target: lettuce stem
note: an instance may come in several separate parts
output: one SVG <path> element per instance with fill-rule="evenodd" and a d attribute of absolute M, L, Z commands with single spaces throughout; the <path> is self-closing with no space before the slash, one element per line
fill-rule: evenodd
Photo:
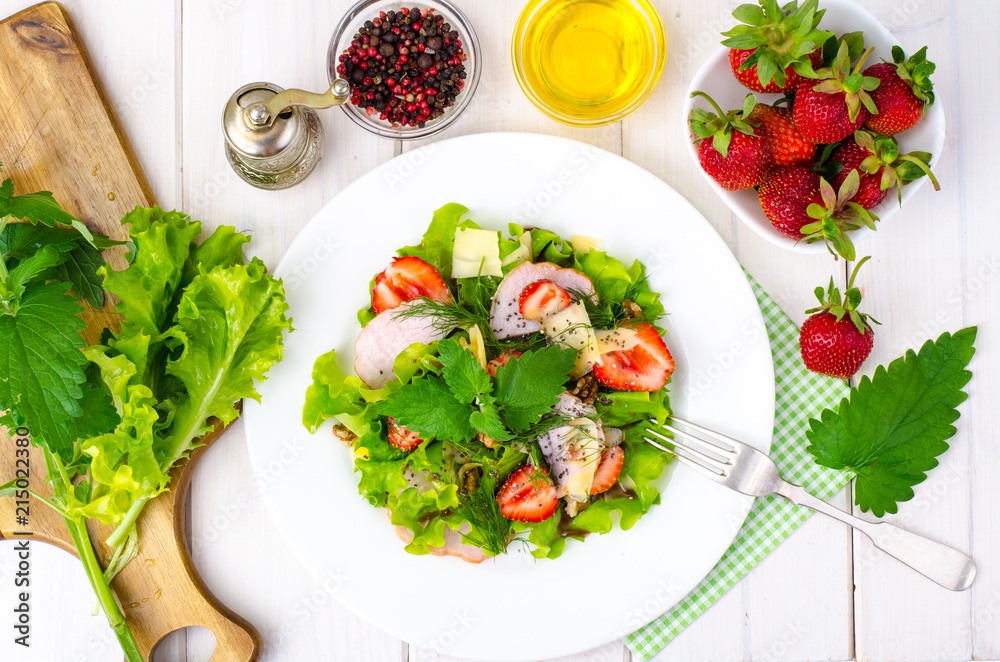
<path fill-rule="evenodd" d="M 144 662 L 142 654 L 132 633 L 104 575 L 104 571 L 97 559 L 86 525 L 86 520 L 82 517 L 71 518 L 64 515 L 64 520 L 98 601 L 116 635 L 127 662 Z M 56 497 L 65 500 L 66 494 L 74 488 L 61 460 L 43 446 L 42 448 L 50 483 Z"/>

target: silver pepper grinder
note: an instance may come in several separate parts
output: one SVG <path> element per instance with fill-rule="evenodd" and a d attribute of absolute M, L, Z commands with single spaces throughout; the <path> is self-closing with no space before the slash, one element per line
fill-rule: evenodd
<path fill-rule="evenodd" d="M 235 171 L 246 182 L 261 189 L 276 190 L 288 188 L 304 180 L 320 161 L 323 149 L 323 127 L 315 110 L 342 104 L 350 98 L 350 87 L 345 79 L 335 79 L 327 92 L 319 94 L 297 89 L 284 90 L 273 84 L 262 82 L 248 84 L 242 87 L 231 96 L 225 107 L 222 120 L 228 161 Z"/>

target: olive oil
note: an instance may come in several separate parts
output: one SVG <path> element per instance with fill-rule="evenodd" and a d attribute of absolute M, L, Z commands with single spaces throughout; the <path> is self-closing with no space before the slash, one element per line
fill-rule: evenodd
<path fill-rule="evenodd" d="M 655 85 L 664 61 L 662 25 L 654 9 L 643 0 L 533 0 L 524 11 L 514 38 L 515 65 L 537 103 L 559 119 L 575 120 L 583 124 L 601 124 L 603 120 L 614 121 L 641 103 Z"/>

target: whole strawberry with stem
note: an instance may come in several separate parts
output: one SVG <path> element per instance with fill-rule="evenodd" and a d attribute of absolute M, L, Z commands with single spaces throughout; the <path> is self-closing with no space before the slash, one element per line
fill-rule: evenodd
<path fill-rule="evenodd" d="M 758 189 L 758 197 L 764 214 L 777 230 L 788 237 L 809 243 L 822 240 L 832 254 L 851 260 L 855 259 L 855 248 L 848 233 L 864 225 L 874 230 L 874 222 L 879 218 L 852 200 L 858 192 L 859 175 L 856 171 L 849 174 L 837 192 L 827 180 L 808 168 L 794 166 L 770 170 L 764 182 Z"/>
<path fill-rule="evenodd" d="M 800 5 L 794 0 L 781 7 L 776 0 L 758 0 L 759 6 L 744 3 L 733 10 L 733 16 L 743 24 L 721 34 L 727 37 L 721 44 L 730 48 L 729 57 L 732 71 L 738 81 L 753 91 L 763 93 L 778 93 L 794 91 L 807 79 L 816 77 L 814 70 L 821 62 L 823 44 L 834 33 L 819 30 L 818 25 L 826 10 L 818 10 L 818 0 L 806 0 Z"/>
<path fill-rule="evenodd" d="M 768 162 L 766 147 L 763 139 L 746 120 L 756 103 L 753 94 L 748 94 L 744 101 L 743 109 L 725 113 L 713 99 L 703 92 L 695 91 L 690 95 L 706 97 L 717 113 L 698 108 L 692 109 L 689 119 L 689 125 L 698 145 L 698 157 L 703 170 L 724 189 L 731 191 L 754 187 L 760 184 Z"/>
<path fill-rule="evenodd" d="M 757 103 L 747 120 L 764 139 L 766 146 L 769 163 L 774 166 L 789 166 L 798 165 L 811 167 L 815 159 L 816 145 L 803 137 L 794 124 L 792 111 L 787 107 Z"/>
<path fill-rule="evenodd" d="M 902 186 L 927 174 L 935 190 L 940 190 L 940 185 L 929 167 L 930 153 L 916 152 L 900 155 L 898 144 L 892 137 L 873 134 L 865 131 L 857 131 L 852 140 L 847 140 L 835 149 L 829 161 L 841 164 L 843 168 L 834 176 L 832 184 L 839 188 L 853 170 L 859 173 L 859 190 L 852 200 L 866 209 L 871 209 L 881 203 L 892 188 L 896 188 L 898 201 L 901 205 Z"/>
<path fill-rule="evenodd" d="M 901 47 L 895 45 L 892 49 L 893 63 L 883 62 L 868 67 L 864 72 L 865 76 L 876 78 L 881 82 L 870 94 L 878 110 L 878 114 L 869 116 L 863 125 L 874 132 L 886 135 L 893 135 L 913 127 L 922 117 L 926 108 L 934 103 L 933 83 L 930 78 L 936 65 L 926 59 L 926 45 L 907 59 Z"/>
<path fill-rule="evenodd" d="M 817 82 L 810 82 L 799 87 L 793 104 L 794 120 L 797 128 L 805 138 L 819 144 L 830 144 L 839 142 L 861 127 L 870 113 L 877 114 L 877 109 L 869 93 L 878 87 L 879 79 L 862 75 L 861 68 L 874 49 L 870 48 L 864 52 L 852 69 L 848 42 L 842 39 L 835 59 L 830 67 L 817 72 L 820 78 Z"/>
<path fill-rule="evenodd" d="M 815 293 L 821 305 L 806 311 L 810 316 L 802 325 L 799 338 L 801 355 L 805 365 L 810 371 L 841 379 L 847 379 L 854 375 L 871 353 L 874 343 L 874 332 L 869 323 L 880 324 L 877 320 L 857 309 L 863 299 L 859 289 L 853 286 L 859 268 L 870 258 L 866 256 L 857 263 L 848 282 L 848 288 L 843 299 L 832 278 L 825 294 L 822 287 L 817 287 Z"/>

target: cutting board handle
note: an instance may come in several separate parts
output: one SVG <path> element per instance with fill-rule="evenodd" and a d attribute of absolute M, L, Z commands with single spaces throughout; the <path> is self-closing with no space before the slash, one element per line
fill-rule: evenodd
<path fill-rule="evenodd" d="M 140 555 L 112 582 L 145 659 L 151 659 L 152 651 L 163 638 L 177 629 L 193 625 L 203 626 L 214 633 L 216 643 L 211 662 L 252 662 L 258 659 L 262 646 L 260 635 L 250 623 L 224 605 L 204 583 L 192 562 L 186 540 L 186 504 L 191 476 L 198 461 L 209 446 L 202 446 L 182 465 L 168 494 L 150 502 L 140 519 L 140 535 L 143 542 Z M 164 519 L 172 523 L 173 536 L 147 535 L 147 531 L 165 531 L 171 528 Z M 162 565 L 163 575 L 154 571 Z M 161 581 L 174 583 L 170 586 L 161 585 Z"/>

